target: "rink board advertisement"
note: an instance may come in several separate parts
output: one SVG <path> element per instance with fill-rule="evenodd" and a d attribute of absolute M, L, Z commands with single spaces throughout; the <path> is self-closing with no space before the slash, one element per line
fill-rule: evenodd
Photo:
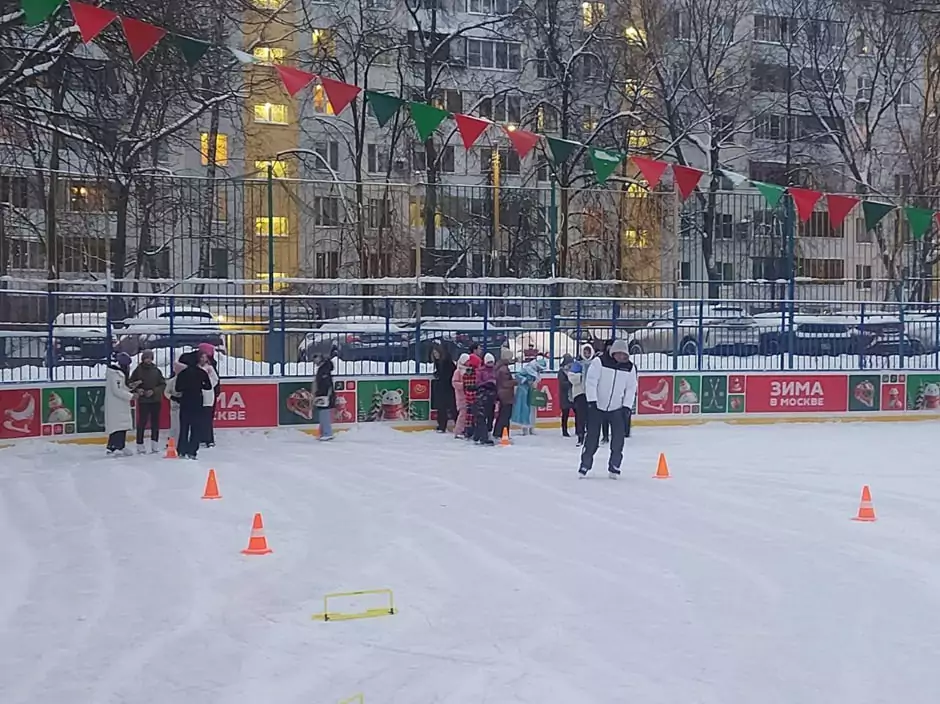
<path fill-rule="evenodd" d="M 749 416 L 756 418 L 819 418 L 940 414 L 940 372 L 884 372 L 871 370 L 848 373 L 795 373 L 688 372 L 644 373 L 640 375 L 635 409 L 639 426 L 661 420 L 679 424 L 699 420 L 734 420 Z M 0 441 L 40 437 L 59 439 L 104 434 L 104 386 L 100 381 L 0 386 Z M 215 415 L 217 429 L 255 429 L 316 426 L 318 413 L 313 392 L 313 378 L 290 378 L 271 380 L 265 378 L 223 379 Z M 336 378 L 333 422 L 341 426 L 358 423 L 388 423 L 404 426 L 423 427 L 436 417 L 431 406 L 430 378 L 423 376 Z M 538 419 L 547 422 L 561 415 L 557 376 L 549 373 L 538 386 L 546 395 L 547 406 L 538 410 Z M 163 402 L 161 427 L 169 428 L 169 403 Z"/>

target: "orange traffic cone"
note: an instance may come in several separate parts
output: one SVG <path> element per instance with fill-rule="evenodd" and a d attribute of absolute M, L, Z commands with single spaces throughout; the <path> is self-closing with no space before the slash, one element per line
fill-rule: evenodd
<path fill-rule="evenodd" d="M 205 489 L 204 494 L 201 498 L 205 500 L 214 499 L 221 499 L 222 497 L 219 492 L 216 476 L 214 469 L 210 469 L 209 472 Z"/>
<path fill-rule="evenodd" d="M 877 520 L 872 503 L 871 495 L 869 486 L 865 485 L 862 490 L 862 494 L 857 516 L 852 520 L 863 522 L 873 522 Z"/>
<path fill-rule="evenodd" d="M 668 467 L 664 454 L 660 452 L 656 473 L 653 477 L 655 479 L 666 479 L 670 478 Z"/>
<path fill-rule="evenodd" d="M 500 446 L 510 446 L 509 429 L 504 427 L 503 431 L 502 436 L 500 440 Z"/>
<path fill-rule="evenodd" d="M 168 440 L 165 456 L 165 458 L 178 458 L 175 439 L 171 436 Z"/>
<path fill-rule="evenodd" d="M 248 547 L 241 552 L 246 555 L 264 555 L 273 552 L 268 547 L 266 539 L 264 535 L 262 518 L 260 513 L 256 513 L 254 517 L 252 529 Z"/>

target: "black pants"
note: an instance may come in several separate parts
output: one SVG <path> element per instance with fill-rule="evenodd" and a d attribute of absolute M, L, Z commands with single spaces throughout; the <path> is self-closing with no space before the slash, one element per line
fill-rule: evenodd
<path fill-rule="evenodd" d="M 207 416 L 205 407 L 188 407 L 180 406 L 180 436 L 178 444 L 178 451 L 181 456 L 196 456 L 201 440 L 205 437 L 204 420 Z"/>
<path fill-rule="evenodd" d="M 565 437 L 569 435 L 568 431 L 569 419 L 572 409 L 569 407 L 563 407 L 561 410 L 561 425 L 562 433 Z"/>
<path fill-rule="evenodd" d="M 606 421 L 610 428 L 610 455 L 608 468 L 619 470 L 623 457 L 623 450 L 626 427 L 626 413 L 624 409 L 616 409 L 612 411 L 602 411 L 595 407 L 588 410 L 587 432 L 581 457 L 581 467 L 588 470 L 592 469 L 594 456 L 598 448 L 602 424 Z"/>
<path fill-rule="evenodd" d="M 502 438 L 503 430 L 510 428 L 512 411 L 513 405 L 510 403 L 504 403 L 500 402 L 493 431 L 494 438 L 498 439 Z"/>
<path fill-rule="evenodd" d="M 456 417 L 454 410 L 449 406 L 445 406 L 437 409 L 437 429 L 442 432 L 446 432 L 449 420 Z"/>
<path fill-rule="evenodd" d="M 494 409 L 494 403 L 485 401 L 477 401 L 474 417 L 474 427 L 473 440 L 483 442 L 489 439 L 489 435 Z"/>
<path fill-rule="evenodd" d="M 632 409 L 627 407 L 624 411 L 626 417 L 625 430 L 625 437 L 629 438 L 631 434 L 632 414 Z"/>
<path fill-rule="evenodd" d="M 107 446 L 107 450 L 123 450 L 126 445 L 126 430 L 122 431 L 117 431 L 109 434 Z"/>
<path fill-rule="evenodd" d="M 601 426 L 602 436 L 604 442 L 609 442 L 610 439 L 611 423 L 610 419 L 605 417 L 602 422 Z"/>
<path fill-rule="evenodd" d="M 161 407 L 161 402 L 159 401 L 152 403 L 143 403 L 138 399 L 137 411 L 136 444 L 139 446 L 143 445 L 145 433 L 149 423 L 151 431 L 151 438 L 155 443 L 159 441 L 159 423 Z"/>
<path fill-rule="evenodd" d="M 583 443 L 585 439 L 586 433 L 588 414 L 588 403 L 585 394 L 577 396 L 574 400 L 575 430 L 579 441 Z"/>

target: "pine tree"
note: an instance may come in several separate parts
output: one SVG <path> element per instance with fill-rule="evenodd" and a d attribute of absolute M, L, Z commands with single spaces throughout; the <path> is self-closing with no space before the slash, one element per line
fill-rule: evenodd
<path fill-rule="evenodd" d="M 926 384 L 922 383 L 917 390 L 916 396 L 911 409 L 909 410 L 923 410 L 925 407 L 925 399 L 924 392 Z"/>
<path fill-rule="evenodd" d="M 360 417 L 359 422 L 373 422 L 381 420 L 382 412 L 382 400 L 383 396 L 381 391 L 376 389 L 373 393 L 368 410 L 367 410 L 364 418 Z"/>

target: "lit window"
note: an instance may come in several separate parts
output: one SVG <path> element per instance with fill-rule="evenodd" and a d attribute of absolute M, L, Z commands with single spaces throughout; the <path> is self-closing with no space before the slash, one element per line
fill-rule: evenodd
<path fill-rule="evenodd" d="M 258 62 L 266 64 L 282 64 L 286 54 L 285 48 L 276 47 L 258 46 L 253 49 L 253 56 Z"/>
<path fill-rule="evenodd" d="M 283 216 L 276 216 L 272 218 L 264 217 L 255 217 L 255 230 L 257 236 L 268 236 L 269 232 L 269 220 L 271 221 L 274 237 L 285 237 L 289 235 L 288 226 L 288 218 Z"/>
<path fill-rule="evenodd" d="M 644 31 L 632 25 L 626 27 L 624 31 L 624 35 L 629 44 L 641 44 L 645 43 L 646 35 Z"/>
<path fill-rule="evenodd" d="M 288 115 L 287 105 L 279 104 L 264 103 L 254 105 L 254 112 L 255 122 L 279 124 L 287 124 L 287 113 Z"/>
<path fill-rule="evenodd" d="M 271 170 L 273 178 L 287 178 L 288 172 L 286 162 L 278 160 L 263 160 L 259 161 L 255 161 L 255 170 L 264 176 L 267 176 L 269 164 L 272 168 Z"/>
<path fill-rule="evenodd" d="M 581 9 L 584 28 L 590 28 L 600 23 L 606 17 L 606 6 L 604 2 L 588 1 L 582 3 Z"/>
<path fill-rule="evenodd" d="M 274 291 L 283 289 L 289 286 L 288 282 L 278 281 L 281 279 L 287 278 L 287 274 L 280 272 L 273 272 L 273 277 L 271 277 L 269 273 L 266 272 L 262 273 L 257 273 L 256 278 L 262 281 L 260 288 L 262 292 L 268 292 L 270 287 L 269 282 L 270 278 L 274 278 L 274 283 L 273 287 Z"/>
<path fill-rule="evenodd" d="M 227 135 L 219 133 L 216 134 L 215 157 L 215 164 L 219 166 L 223 166 L 227 165 Z M 201 133 L 200 138 L 200 143 L 201 159 L 202 165 L 209 165 L 209 148 L 210 144 L 209 139 L 210 137 L 209 133 Z"/>
<path fill-rule="evenodd" d="M 335 114 L 333 108 L 326 95 L 323 86 L 319 84 L 314 87 L 314 98 L 313 103 L 315 111 L 320 114 L 333 115 Z"/>
<path fill-rule="evenodd" d="M 284 5 L 284 0 L 253 0 L 253 4 L 257 7 L 265 9 L 274 10 L 278 9 Z"/>
<path fill-rule="evenodd" d="M 317 28 L 312 31 L 311 37 L 313 53 L 318 56 L 332 58 L 335 54 L 335 46 L 332 34 L 328 29 Z"/>
<path fill-rule="evenodd" d="M 633 150 L 637 150 L 648 147 L 650 144 L 650 134 L 646 130 L 640 129 L 634 129 L 629 131 L 628 136 L 629 141 L 628 148 Z"/>
<path fill-rule="evenodd" d="M 650 243 L 648 234 L 646 232 L 629 229 L 624 231 L 624 235 L 623 242 L 625 247 L 632 248 L 644 248 L 649 247 Z"/>
<path fill-rule="evenodd" d="M 99 213 L 115 211 L 117 205 L 112 196 L 112 191 L 107 185 L 94 182 L 84 182 L 74 181 L 69 184 L 68 192 L 69 196 L 68 203 L 68 210 L 72 212 L 82 212 Z"/>

